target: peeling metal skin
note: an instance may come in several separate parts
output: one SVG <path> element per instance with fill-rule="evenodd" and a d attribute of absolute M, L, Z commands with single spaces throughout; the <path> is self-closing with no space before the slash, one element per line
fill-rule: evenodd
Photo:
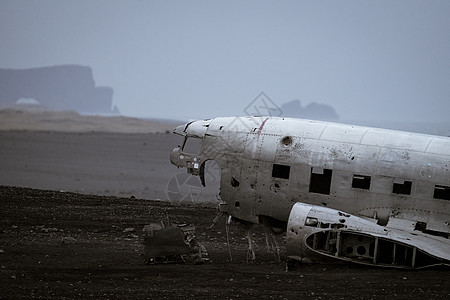
<path fill-rule="evenodd" d="M 388 261 L 386 252 L 393 247 L 401 251 L 415 253 L 414 260 L 410 259 L 406 265 L 401 262 L 386 263 L 380 265 L 412 268 L 423 267 L 424 256 L 440 259 L 442 263 L 448 263 L 450 250 L 450 138 L 396 131 L 308 120 L 270 117 L 230 117 L 196 121 L 178 126 L 173 132 L 183 137 L 183 143 L 171 151 L 170 160 L 175 166 L 187 168 L 188 173 L 199 176 L 205 184 L 205 161 L 215 160 L 221 169 L 220 195 L 223 202 L 220 208 L 234 218 L 251 223 L 262 223 L 278 230 L 287 230 L 288 250 L 290 257 L 305 260 L 308 256 L 341 259 L 378 265 L 382 262 Z M 332 229 L 337 233 L 344 230 L 343 235 L 351 259 L 338 253 L 326 252 L 308 245 L 310 233 L 301 230 L 302 237 L 293 236 L 289 230 L 298 219 L 293 208 L 296 203 L 308 204 L 316 211 L 329 214 L 329 209 L 336 210 L 359 220 L 371 219 L 369 223 L 363 226 L 359 236 L 347 233 L 354 227 Z M 358 249 L 358 238 L 368 241 L 387 228 L 391 235 L 376 238 L 383 247 L 376 254 L 384 256 L 369 260 L 366 254 L 360 254 L 363 250 L 352 252 L 350 248 Z M 188 151 L 186 145 L 193 140 L 199 141 L 202 147 L 197 151 Z M 436 251 L 432 251 L 425 244 L 433 245 Z M 315 236 L 321 241 L 322 233 Z"/>

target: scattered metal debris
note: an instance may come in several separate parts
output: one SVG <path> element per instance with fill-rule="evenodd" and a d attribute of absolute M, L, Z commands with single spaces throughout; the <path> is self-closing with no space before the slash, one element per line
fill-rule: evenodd
<path fill-rule="evenodd" d="M 208 260 L 208 254 L 204 245 L 197 241 L 195 227 L 187 224 L 168 224 L 168 227 L 163 222 L 159 223 L 153 223 L 145 226 L 143 229 L 144 238 L 142 242 L 145 246 L 144 250 L 147 264 L 174 263 L 178 263 L 201 264 Z"/>

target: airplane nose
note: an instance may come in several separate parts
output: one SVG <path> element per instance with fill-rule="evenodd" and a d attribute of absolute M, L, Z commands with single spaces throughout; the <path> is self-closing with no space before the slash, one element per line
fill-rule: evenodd
<path fill-rule="evenodd" d="M 170 154 L 170 161 L 172 164 L 177 166 L 180 167 L 179 163 L 180 157 L 181 149 L 178 145 L 178 147 L 174 148 Z"/>
<path fill-rule="evenodd" d="M 205 120 L 193 121 L 183 125 L 181 125 L 175 128 L 174 133 L 177 134 L 185 136 L 186 135 L 192 136 L 196 136 L 201 138 L 206 132 L 210 123 L 211 123 L 211 119 L 207 119 L 209 120 Z"/>
<path fill-rule="evenodd" d="M 185 129 L 189 123 L 187 124 L 185 124 L 177 126 L 173 131 L 173 133 L 180 135 L 184 135 L 186 134 L 184 130 L 185 130 Z"/>

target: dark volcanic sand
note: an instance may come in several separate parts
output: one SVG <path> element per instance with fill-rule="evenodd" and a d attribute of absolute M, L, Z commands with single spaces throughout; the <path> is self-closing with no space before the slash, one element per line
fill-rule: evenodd
<path fill-rule="evenodd" d="M 311 299 L 384 299 L 393 297 L 407 299 L 450 299 L 450 272 L 445 269 L 411 271 L 371 268 L 352 265 L 302 265 L 292 271 L 285 272 L 285 256 L 282 248 L 281 263 L 275 259 L 274 255 L 266 251 L 262 233 L 257 230 L 255 236 L 257 243 L 257 262 L 246 263 L 246 241 L 243 237 L 244 228 L 232 224 L 230 233 L 233 261 L 229 259 L 223 218 L 213 228 L 209 228 L 216 214 L 214 208 L 127 198 L 87 195 L 1 186 L 0 191 L 1 206 L 0 215 L 0 299 L 21 298 L 51 298 L 55 299 L 72 298 L 193 299 L 247 299 L 251 298 L 274 299 L 296 299 L 304 297 Z M 164 219 L 167 213 L 174 222 L 188 222 L 196 225 L 198 237 L 208 250 L 211 262 L 201 265 L 144 265 L 142 255 L 144 247 L 140 244 L 142 227 L 146 224 Z M 125 228 L 135 227 L 137 232 L 123 232 Z"/>
<path fill-rule="evenodd" d="M 186 169 L 179 169 L 170 163 L 169 156 L 173 148 L 182 142 L 182 137 L 169 133 L 122 133 L 100 132 L 54 132 L 32 131 L 0 131 L 0 185 L 17 186 L 41 189 L 58 190 L 90 194 L 127 197 L 133 196 L 144 199 L 167 199 L 166 190 L 170 181 L 176 176 L 181 176 L 180 186 L 186 177 Z M 206 176 L 207 188 L 201 188 L 199 177 L 191 177 L 196 186 L 182 185 L 178 191 L 183 194 L 192 188 L 201 190 L 195 202 L 211 201 L 217 203 L 216 196 L 219 182 L 218 177 Z M 182 201 L 191 200 L 186 198 Z"/>
<path fill-rule="evenodd" d="M 8 131 L 0 131 L 0 185 L 19 186 L 42 189 L 58 190 L 105 195 L 123 196 L 128 197 L 132 195 L 140 198 L 155 199 L 164 199 L 165 185 L 179 170 L 170 164 L 169 157 L 170 152 L 179 142 L 179 138 L 173 134 L 143 134 L 92 132 L 75 133 L 71 132 Z"/>

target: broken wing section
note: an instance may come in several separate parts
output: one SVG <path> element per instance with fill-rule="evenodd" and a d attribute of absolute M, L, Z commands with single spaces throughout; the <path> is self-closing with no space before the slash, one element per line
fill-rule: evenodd
<path fill-rule="evenodd" d="M 287 229 L 287 250 L 289 258 L 305 262 L 321 262 L 334 259 L 375 266 L 414 269 L 446 264 L 450 266 L 450 254 L 448 250 L 450 246 L 450 240 L 443 237 L 427 235 L 421 232 L 409 232 L 382 226 L 376 224 L 376 220 L 368 220 L 333 209 L 300 203 L 296 203 L 293 207 L 290 214 Z"/>

